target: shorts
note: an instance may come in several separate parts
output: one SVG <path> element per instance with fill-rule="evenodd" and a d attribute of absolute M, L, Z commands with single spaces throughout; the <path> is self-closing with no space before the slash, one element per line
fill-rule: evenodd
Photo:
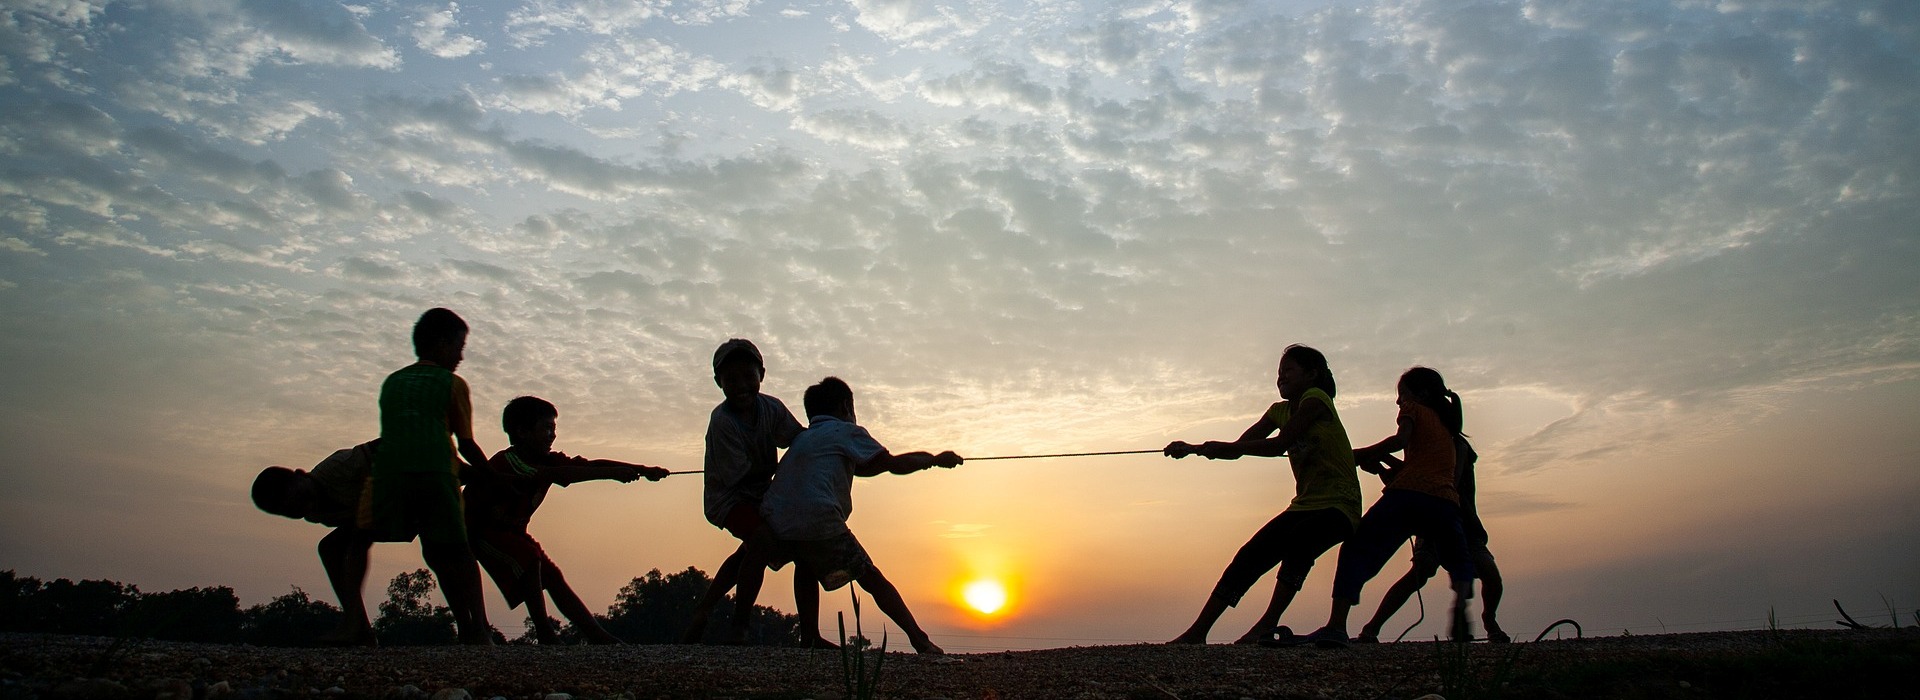
<path fill-rule="evenodd" d="M 1440 566 L 1439 556 L 1425 538 L 1416 538 L 1412 554 L 1412 571 L 1428 579 L 1438 573 Z M 1493 556 L 1485 543 L 1470 543 L 1467 547 L 1468 556 L 1472 561 L 1478 578 L 1485 578 L 1477 574 L 1498 570 Z"/>
<path fill-rule="evenodd" d="M 833 591 L 861 577 L 874 567 L 867 552 L 850 531 L 832 538 L 820 540 L 780 540 L 763 530 L 761 535 L 755 538 L 770 546 L 771 555 L 767 564 L 777 571 L 789 562 L 795 562 L 801 571 L 810 571 L 825 591 Z"/>
<path fill-rule="evenodd" d="M 475 556 L 499 589 L 512 610 L 533 597 L 542 595 L 537 579 L 528 574 L 556 568 L 537 541 L 524 531 L 498 530 L 476 530 L 471 542 Z"/>
<path fill-rule="evenodd" d="M 759 503 L 743 501 L 732 508 L 727 515 L 721 527 L 737 539 L 744 542 L 756 531 L 760 529 L 764 522 L 759 513 Z"/>
<path fill-rule="evenodd" d="M 403 472 L 397 474 L 373 477 L 371 486 L 372 496 L 368 527 L 377 542 L 408 542 L 417 537 L 424 542 L 467 546 L 467 534 L 457 477 L 450 473 L 438 472 Z"/>

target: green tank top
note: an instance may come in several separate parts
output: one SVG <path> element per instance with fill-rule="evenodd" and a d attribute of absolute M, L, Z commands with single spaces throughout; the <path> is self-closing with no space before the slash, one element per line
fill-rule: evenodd
<path fill-rule="evenodd" d="M 1303 511 L 1333 508 L 1338 510 L 1357 526 L 1361 516 L 1361 493 L 1350 442 L 1330 397 L 1322 389 L 1310 388 L 1302 396 L 1298 402 L 1318 401 L 1325 404 L 1327 417 L 1311 428 L 1299 442 L 1289 447 L 1288 455 L 1296 486 L 1296 494 L 1288 506 L 1287 511 Z M 1292 414 L 1293 402 L 1279 402 L 1270 407 L 1267 416 L 1276 426 L 1284 427 Z"/>
<path fill-rule="evenodd" d="M 452 404 L 453 372 L 437 365 L 422 363 L 406 367 L 391 374 L 382 385 L 379 401 L 381 421 L 381 446 L 376 456 L 374 475 L 379 476 L 410 472 L 453 473 L 455 452 L 448 417 Z"/>

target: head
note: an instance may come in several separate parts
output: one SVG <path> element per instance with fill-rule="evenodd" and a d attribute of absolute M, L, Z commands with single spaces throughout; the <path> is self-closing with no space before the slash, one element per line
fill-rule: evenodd
<path fill-rule="evenodd" d="M 758 394 L 765 375 L 765 368 L 761 353 L 751 341 L 736 338 L 726 341 L 715 351 L 713 359 L 714 379 L 717 386 L 723 390 L 728 406 L 738 411 L 747 408 Z"/>
<path fill-rule="evenodd" d="M 1290 401 L 1299 399 L 1309 388 L 1319 388 L 1331 398 L 1335 396 L 1337 389 L 1333 374 L 1327 364 L 1326 358 L 1320 351 L 1308 346 L 1296 344 L 1286 347 L 1280 362 L 1276 383 L 1282 398 Z"/>
<path fill-rule="evenodd" d="M 1397 385 L 1400 402 L 1414 401 L 1435 411 L 1450 431 L 1457 435 L 1463 432 L 1463 414 L 1459 396 L 1447 387 L 1442 376 L 1435 370 L 1422 366 L 1415 366 L 1402 374 Z"/>
<path fill-rule="evenodd" d="M 847 383 L 836 377 L 829 376 L 807 389 L 804 395 L 804 406 L 809 417 L 820 415 L 833 416 L 849 422 L 855 422 L 855 417 L 853 393 Z"/>
<path fill-rule="evenodd" d="M 435 363 L 452 370 L 462 361 L 464 347 L 469 329 L 467 324 L 453 311 L 443 308 L 433 308 L 422 314 L 413 327 L 412 339 L 417 357 L 421 360 Z"/>
<path fill-rule="evenodd" d="M 312 512 L 314 503 L 319 497 L 318 486 L 306 471 L 274 466 L 262 471 L 253 482 L 251 496 L 258 509 L 271 514 L 297 519 L 306 517 Z"/>
<path fill-rule="evenodd" d="M 557 436 L 557 408 L 549 402 L 533 396 L 521 396 L 510 401 L 502 412 L 502 428 L 507 434 L 513 447 L 543 453 L 550 450 Z"/>

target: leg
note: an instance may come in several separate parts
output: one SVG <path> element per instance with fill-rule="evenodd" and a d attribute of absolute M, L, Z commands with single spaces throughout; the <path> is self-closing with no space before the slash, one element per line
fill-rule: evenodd
<path fill-rule="evenodd" d="M 461 643 L 477 645 L 489 645 L 493 643 L 491 626 L 487 619 L 478 566 L 467 543 L 463 540 L 456 542 L 439 542 L 422 539 L 422 554 L 428 566 L 439 580 L 443 593 L 455 618 Z"/>
<path fill-rule="evenodd" d="M 1489 642 L 1500 643 L 1510 642 L 1511 638 L 1498 624 L 1496 618 L 1497 609 L 1504 591 L 1503 580 L 1491 555 L 1487 555 L 1476 559 L 1475 574 L 1481 579 L 1482 604 L 1483 608 L 1482 619 Z"/>
<path fill-rule="evenodd" d="M 689 627 L 682 637 L 682 643 L 693 644 L 702 640 L 707 622 L 713 608 L 717 606 L 729 590 L 734 587 L 746 543 L 742 542 L 740 546 L 730 555 L 716 571 L 712 582 L 696 604 Z"/>
<path fill-rule="evenodd" d="M 1258 578 L 1282 561 L 1284 542 L 1294 534 L 1289 513 L 1283 512 L 1272 519 L 1259 530 L 1239 550 L 1223 572 L 1195 620 L 1188 629 L 1168 643 L 1173 644 L 1204 644 L 1211 628 L 1227 609 L 1236 605 L 1244 594 Z"/>
<path fill-rule="evenodd" d="M 1437 562 L 1422 561 L 1419 544 L 1416 544 L 1416 556 L 1412 568 L 1392 585 L 1383 598 L 1378 609 L 1371 619 L 1362 626 L 1359 637 L 1363 641 L 1377 641 L 1382 629 L 1386 623 L 1438 570 Z"/>
<path fill-rule="evenodd" d="M 751 622 L 758 594 L 764 583 L 766 567 L 763 562 L 743 562 L 736 586 L 735 601 L 735 610 L 729 635 L 728 644 L 745 644 L 751 640 Z"/>
<path fill-rule="evenodd" d="M 1472 559 L 1468 555 L 1457 504 L 1433 496 L 1421 501 L 1421 528 L 1423 537 L 1432 542 L 1441 567 L 1447 571 L 1455 596 L 1450 615 L 1450 640 L 1463 643 L 1471 642 L 1473 637 L 1468 616 L 1468 602 L 1473 596 L 1473 583 L 1475 576 Z"/>
<path fill-rule="evenodd" d="M 769 531 L 762 529 L 750 536 L 740 549 L 741 558 L 738 564 L 732 628 L 726 641 L 730 644 L 745 644 L 751 642 L 751 623 L 758 594 L 763 584 L 774 541 Z"/>
<path fill-rule="evenodd" d="M 372 540 L 361 530 L 344 527 L 332 531 L 319 542 L 318 551 L 330 584 L 340 604 L 342 619 L 338 628 L 320 638 L 323 644 L 335 645 L 376 646 L 376 641 L 363 598 L 363 591 Z"/>
<path fill-rule="evenodd" d="M 819 621 L 820 592 L 816 578 L 808 566 L 795 562 L 793 589 L 797 612 L 801 624 L 800 637 L 801 646 L 811 648 L 837 648 L 838 645 L 824 638 L 820 632 Z"/>
<path fill-rule="evenodd" d="M 920 628 L 897 589 L 877 567 L 871 567 L 855 581 L 871 595 L 876 605 L 906 633 L 917 653 L 935 655 L 945 654 L 943 650 L 933 644 L 924 630 Z"/>
<path fill-rule="evenodd" d="M 1406 502 L 1410 495 L 1422 495 L 1389 489 L 1366 513 L 1352 537 L 1343 544 L 1338 558 L 1331 606 L 1327 623 L 1311 635 L 1318 642 L 1344 645 L 1347 641 L 1347 626 L 1350 609 L 1357 604 L 1364 584 L 1378 573 L 1387 561 L 1411 535 L 1414 519 L 1414 506 Z"/>
<path fill-rule="evenodd" d="M 526 569 L 518 583 L 519 590 L 528 592 L 524 601 L 528 615 L 532 620 L 536 641 L 541 645 L 557 645 L 561 643 L 557 631 L 552 624 L 546 603 L 545 588 L 548 584 L 545 578 L 542 566 L 536 563 Z"/>
<path fill-rule="evenodd" d="M 1289 518 L 1291 526 L 1282 547 L 1282 560 L 1273 595 L 1267 608 L 1236 644 L 1247 644 L 1267 641 L 1284 631 L 1284 636 L 1291 636 L 1291 631 L 1277 626 L 1280 618 L 1304 584 L 1317 558 L 1351 535 L 1352 527 L 1345 515 L 1332 508 L 1305 512 Z"/>
<path fill-rule="evenodd" d="M 1274 593 L 1266 609 L 1245 634 L 1234 642 L 1237 644 L 1251 644 L 1261 642 L 1273 637 L 1277 627 L 1278 621 L 1299 590 L 1299 585 L 1291 583 L 1287 578 L 1281 577 L 1276 582 Z"/>
<path fill-rule="evenodd" d="M 577 632 L 590 644 L 621 644 L 620 640 L 604 630 L 584 603 L 570 587 L 557 567 L 549 559 L 541 562 L 542 579 L 546 592 L 551 595 L 555 606 Z"/>

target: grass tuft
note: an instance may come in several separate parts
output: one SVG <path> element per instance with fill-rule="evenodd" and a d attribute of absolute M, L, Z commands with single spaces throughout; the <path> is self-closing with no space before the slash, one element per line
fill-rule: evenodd
<path fill-rule="evenodd" d="M 860 598 L 857 591 L 853 591 L 852 596 L 855 625 L 854 637 L 849 638 L 846 633 L 844 614 L 837 614 L 840 642 L 840 655 L 845 696 L 852 700 L 873 700 L 878 689 L 884 664 L 887 641 L 887 634 L 884 625 L 882 639 L 876 651 L 870 673 L 868 672 L 866 651 L 873 643 L 863 635 L 860 619 Z"/>

